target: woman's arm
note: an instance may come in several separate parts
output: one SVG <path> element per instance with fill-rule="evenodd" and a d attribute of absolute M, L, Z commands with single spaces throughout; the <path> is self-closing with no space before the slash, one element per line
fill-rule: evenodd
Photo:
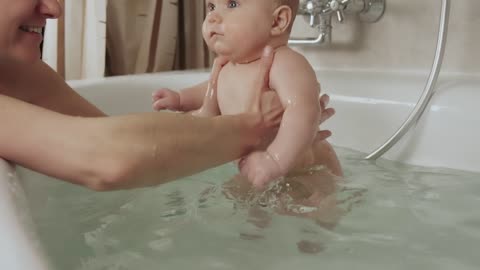
<path fill-rule="evenodd" d="M 0 153 L 1 157 L 45 174 L 98 190 L 107 190 L 148 186 L 162 183 L 228 162 L 245 154 L 256 145 L 264 129 L 261 117 L 255 114 L 228 117 L 206 118 L 198 118 L 185 114 L 163 113 L 151 113 L 114 117 L 85 118 L 69 116 L 50 111 L 0 94 L 0 122 L 2 126 L 0 133 Z"/>
<path fill-rule="evenodd" d="M 268 99 L 262 98 L 255 108 L 254 112 L 236 116 L 222 116 L 211 118 L 197 118 L 187 114 L 161 113 L 151 113 L 112 117 L 101 117 L 86 103 L 69 115 L 64 114 L 70 107 L 44 101 L 49 109 L 54 108 L 61 113 L 30 104 L 35 100 L 43 95 L 28 95 L 28 91 L 23 84 L 15 97 L 8 96 L 5 90 L 0 92 L 0 157 L 7 159 L 39 172 L 98 190 L 107 190 L 140 187 L 159 184 L 204 170 L 235 159 L 247 153 L 259 143 L 262 136 L 278 126 L 282 112 L 281 104 L 269 94 Z M 259 75 L 264 77 L 268 74 L 273 57 L 272 53 L 262 59 L 262 71 Z M 0 89 L 5 89 L 5 85 L 15 88 L 15 84 L 3 84 L 4 78 L 0 76 Z M 74 115 L 91 114 L 96 117 L 74 117 Z M 49 83 L 39 87 L 56 87 L 54 83 Z M 29 98 L 30 103 L 19 100 L 20 97 Z M 257 88 L 267 88 L 262 82 Z M 34 79 L 42 83 L 37 74 Z M 58 93 L 56 88 L 50 93 Z"/>
<path fill-rule="evenodd" d="M 78 94 L 55 72 L 47 65 L 40 61 L 30 65 L 25 65 L 25 63 L 12 62 L 0 64 L 0 94 L 4 94 L 47 109 L 68 115 L 90 117 L 104 116 L 104 113 L 83 98 Z"/>

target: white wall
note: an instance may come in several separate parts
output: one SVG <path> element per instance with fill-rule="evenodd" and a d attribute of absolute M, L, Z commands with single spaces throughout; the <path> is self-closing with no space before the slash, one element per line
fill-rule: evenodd
<path fill-rule="evenodd" d="M 332 45 L 325 47 L 298 47 L 316 68 L 343 69 L 415 70 L 428 71 L 431 66 L 435 48 L 441 3 L 441 0 L 387 0 L 387 9 L 383 17 L 379 22 L 372 24 L 362 24 L 354 17 L 348 16 L 343 24 L 337 23 L 335 18 L 332 33 Z M 477 29 L 480 25 L 480 0 L 452 0 L 450 18 L 448 42 L 443 71 L 468 73 L 480 75 L 480 35 Z M 315 36 L 316 32 L 311 30 L 299 15 L 296 22 L 292 36 Z"/>

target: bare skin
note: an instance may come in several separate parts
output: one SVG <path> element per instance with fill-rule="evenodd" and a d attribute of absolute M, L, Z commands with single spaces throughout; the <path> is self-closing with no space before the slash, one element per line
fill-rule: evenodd
<path fill-rule="evenodd" d="M 0 157 L 47 175 L 100 191 L 158 185 L 241 157 L 257 146 L 260 138 L 278 127 L 283 110 L 274 96 L 261 94 L 266 86 L 262 84 L 256 85 L 259 95 L 257 104 L 252 104 L 252 110 L 236 116 L 222 116 L 211 118 L 197 118 L 187 114 L 149 113 L 109 117 L 77 94 L 52 70 L 39 60 L 38 46 L 41 41 L 41 34 L 34 32 L 45 25 L 47 19 L 59 17 L 61 8 L 56 0 L 0 0 L 0 5 L 6 12 L 0 19 L 0 124 Z M 269 71 L 272 55 L 264 56 L 258 77 L 264 78 Z M 212 144 L 218 145 L 217 149 L 210 149 Z"/>
<path fill-rule="evenodd" d="M 239 165 L 241 172 L 223 185 L 225 195 L 239 203 L 247 203 L 249 215 L 248 221 L 260 228 L 268 227 L 271 219 L 269 212 L 263 209 L 270 207 L 278 214 L 311 219 L 320 226 L 330 229 L 336 225 L 343 212 L 337 205 L 336 185 L 342 170 L 333 148 L 326 140 L 331 135 L 330 131 L 317 131 L 318 125 L 330 118 L 336 112 L 331 108 L 327 108 L 329 100 L 328 95 L 322 95 L 317 103 L 320 91 L 316 76 L 309 64 L 303 57 L 286 46 L 294 7 L 284 6 L 277 6 L 278 1 L 273 0 L 255 1 L 207 1 L 207 7 L 210 11 L 204 23 L 204 38 L 211 49 L 224 58 L 221 71 L 214 69 L 211 74 L 219 77 L 217 89 L 205 82 L 176 92 L 169 89 L 161 89 L 153 93 L 153 106 L 155 110 L 194 111 L 195 115 L 210 117 L 217 115 L 235 115 L 249 109 L 249 103 L 257 97 L 253 91 L 245 90 L 258 83 L 258 66 L 263 46 L 275 48 L 275 55 L 270 72 L 264 79 L 269 88 L 279 95 L 282 105 L 286 109 L 280 129 L 268 135 L 255 152 L 243 158 Z M 298 250 L 307 253 L 317 253 L 323 250 L 322 243 L 305 240 L 297 242 Z M 280 189 L 264 189 L 271 180 L 285 175 L 279 183 Z M 241 238 L 254 240 L 263 236 L 243 233 Z M 262 197 L 268 197 L 276 205 L 261 205 Z M 318 165 L 327 169 L 314 168 Z M 238 24 L 238 20 L 246 23 Z M 276 153 L 277 158 L 271 158 Z M 269 18 L 273 18 L 273 25 Z"/>
<path fill-rule="evenodd" d="M 332 134 L 328 131 L 317 132 L 318 126 L 334 114 L 334 110 L 327 107 L 329 99 L 325 94 L 318 100 L 320 90 L 315 74 L 309 64 L 303 57 L 286 46 L 293 14 L 291 6 L 276 6 L 277 1 L 273 0 L 239 2 L 238 7 L 231 0 L 205 1 L 210 12 L 204 22 L 204 37 L 210 48 L 223 57 L 223 63 L 216 62 L 214 66 L 222 66 L 221 70 L 214 68 L 211 76 L 218 76 L 218 87 L 214 88 L 209 83 L 202 83 L 176 92 L 169 89 L 161 89 L 153 93 L 153 106 L 155 110 L 167 109 L 177 111 L 194 111 L 195 115 L 210 117 L 217 115 L 235 115 L 249 109 L 249 105 L 256 96 L 255 90 L 249 91 L 251 85 L 258 84 L 258 68 L 262 45 L 276 49 L 270 72 L 264 79 L 269 88 L 279 95 L 282 105 L 286 110 L 279 130 L 269 134 L 256 151 L 241 160 L 239 166 L 242 174 L 237 175 L 224 185 L 225 194 L 239 202 L 250 202 L 262 196 L 268 196 L 276 202 L 274 209 L 278 214 L 295 216 L 314 220 L 318 224 L 330 228 L 334 227 L 341 215 L 341 211 L 336 204 L 336 183 L 342 172 L 339 162 L 332 147 L 325 139 Z M 249 221 L 261 228 L 268 226 L 270 217 L 261 205 L 249 205 Z M 320 244 L 301 240 L 297 247 L 304 252 L 317 252 L 321 250 Z M 283 188 L 272 190 L 257 189 L 266 186 L 272 179 L 285 176 L 279 184 Z M 323 170 L 311 169 L 317 165 L 329 168 Z M 274 18 L 274 25 L 270 24 L 269 18 Z M 302 211 L 306 207 L 312 211 Z M 246 23 L 238 24 L 239 19 Z M 241 32 L 248 32 L 248 37 Z M 277 159 L 271 157 L 276 153 Z"/>
<path fill-rule="evenodd" d="M 319 122 L 331 116 L 329 115 L 322 116 L 323 108 L 317 101 L 320 90 L 314 71 L 304 57 L 286 46 L 295 14 L 293 10 L 299 4 L 291 0 L 290 5 L 280 5 L 278 0 L 258 1 L 248 1 L 206 0 L 206 6 L 209 11 L 203 25 L 203 36 L 209 48 L 224 58 L 225 63 L 220 71 L 214 68 L 213 76 L 218 76 L 218 87 L 210 87 L 204 83 L 182 90 L 178 94 L 168 89 L 162 89 L 154 93 L 154 108 L 188 111 L 198 109 L 195 115 L 209 117 L 219 115 L 234 115 L 250 110 L 249 105 L 257 96 L 251 86 L 257 84 L 259 60 L 265 47 L 275 48 L 275 56 L 269 75 L 264 82 L 279 96 L 285 111 L 279 130 L 269 135 L 260 147 L 242 159 L 239 164 L 240 171 L 254 186 L 261 187 L 278 178 L 296 170 L 316 165 L 325 165 L 336 175 L 342 175 L 340 164 L 332 147 L 317 132 Z M 205 93 L 201 103 L 201 92 Z"/>

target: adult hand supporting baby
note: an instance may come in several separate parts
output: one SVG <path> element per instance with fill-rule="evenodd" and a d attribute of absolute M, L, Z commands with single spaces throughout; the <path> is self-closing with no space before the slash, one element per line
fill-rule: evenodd
<path fill-rule="evenodd" d="M 247 156 L 241 159 L 238 165 L 241 174 L 245 177 L 255 186 L 260 188 L 270 180 L 277 178 L 284 174 L 278 166 L 277 161 L 265 151 L 256 151 L 251 153 Z M 251 99 L 251 103 L 250 112 L 256 112 L 261 111 L 264 116 L 268 115 L 268 109 L 282 106 L 280 100 L 275 92 L 269 89 L 269 75 L 274 56 L 271 48 L 267 47 L 264 51 L 264 55 L 262 57 L 257 79 L 256 85 L 259 90 L 254 92 L 254 95 Z M 329 95 L 323 94 L 319 99 L 322 115 L 319 124 L 327 120 L 335 114 L 334 108 L 327 108 L 329 101 Z M 331 131 L 327 130 L 319 130 L 317 135 L 314 141 L 323 141 L 332 135 Z"/>
<path fill-rule="evenodd" d="M 203 100 L 203 104 L 200 109 L 192 112 L 192 115 L 199 117 L 211 117 L 219 115 L 220 113 L 218 105 L 217 92 L 218 79 L 220 72 L 224 65 L 228 63 L 228 58 L 219 56 L 215 59 L 213 65 L 210 77 L 208 83 L 206 92 Z"/>
<path fill-rule="evenodd" d="M 278 108 L 283 106 L 277 94 L 269 88 L 269 79 L 270 69 L 273 63 L 274 56 L 274 52 L 271 47 L 267 46 L 264 51 L 260 64 L 257 80 L 255 85 L 258 90 L 254 92 L 255 94 L 251 100 L 251 104 L 250 111 L 255 113 L 261 111 L 264 118 L 271 120 L 283 116 L 279 113 Z M 335 110 L 332 108 L 328 108 L 330 98 L 327 94 L 323 94 L 319 97 L 319 101 L 321 109 L 321 118 L 319 124 L 320 125 L 329 119 L 335 114 Z M 319 130 L 315 140 L 324 140 L 328 138 L 333 134 L 328 130 Z M 278 119 L 279 122 L 273 121 L 275 123 L 280 124 L 281 119 Z M 214 77 L 215 81 L 218 77 Z M 266 122 L 272 123 L 272 121 L 268 121 Z"/>
<path fill-rule="evenodd" d="M 319 101 L 321 109 L 321 116 L 319 125 L 320 125 L 329 119 L 335 114 L 335 110 L 332 108 L 328 108 L 328 103 L 329 105 L 330 97 L 326 94 L 322 94 L 319 100 Z M 327 130 L 319 130 L 315 139 L 316 140 L 324 140 L 328 138 L 332 135 L 331 131 Z"/>
<path fill-rule="evenodd" d="M 253 113 L 260 114 L 263 118 L 265 123 L 271 123 L 273 126 L 268 126 L 270 128 L 274 126 L 278 127 L 280 124 L 284 109 L 282 104 L 277 94 L 269 88 L 269 79 L 270 71 L 274 58 L 274 52 L 272 47 L 268 46 L 264 50 L 263 54 L 260 60 L 258 75 L 253 86 L 258 91 L 252 91 L 253 95 L 250 99 L 250 105 L 247 111 Z"/>

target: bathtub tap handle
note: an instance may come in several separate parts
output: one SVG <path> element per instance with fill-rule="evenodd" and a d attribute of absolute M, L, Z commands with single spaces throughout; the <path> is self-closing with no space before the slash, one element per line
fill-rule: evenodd
<path fill-rule="evenodd" d="M 313 44 L 318 45 L 331 42 L 332 26 L 331 21 L 334 12 L 340 24 L 344 21 L 344 14 L 358 14 L 361 20 L 365 22 L 376 22 L 382 17 L 385 9 L 385 0 L 300 0 L 299 6 L 298 15 L 303 15 L 310 27 L 318 29 L 319 34 L 317 38 L 290 39 L 288 44 L 304 44 L 302 45 Z"/>
<path fill-rule="evenodd" d="M 331 0 L 330 2 L 329 0 L 327 7 L 324 11 L 322 12 L 327 14 L 332 12 L 336 12 L 337 18 L 340 23 L 343 23 L 344 19 L 344 10 L 346 7 L 346 5 L 352 0 Z"/>
<path fill-rule="evenodd" d="M 340 11 L 337 11 L 337 20 L 341 23 L 343 23 L 344 19 L 344 15 L 342 10 L 338 10 Z"/>

